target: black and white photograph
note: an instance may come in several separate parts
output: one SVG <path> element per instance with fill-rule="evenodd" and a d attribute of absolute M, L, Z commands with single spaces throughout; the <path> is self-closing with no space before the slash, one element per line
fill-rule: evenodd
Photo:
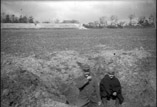
<path fill-rule="evenodd" d="M 156 0 L 1 0 L 1 107 L 156 107 L 156 22 Z"/>

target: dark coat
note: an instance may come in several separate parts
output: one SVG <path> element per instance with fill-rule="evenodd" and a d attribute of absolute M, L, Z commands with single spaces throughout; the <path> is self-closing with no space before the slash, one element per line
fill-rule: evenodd
<path fill-rule="evenodd" d="M 101 98 L 107 98 L 109 100 L 111 97 L 113 99 L 118 98 L 121 105 L 122 102 L 123 103 L 124 98 L 123 98 L 121 90 L 121 85 L 119 81 L 115 76 L 111 79 L 108 75 L 105 75 L 103 79 L 101 80 L 100 85 L 100 94 Z M 115 97 L 111 94 L 113 94 L 113 92 L 117 92 L 117 96 Z"/>

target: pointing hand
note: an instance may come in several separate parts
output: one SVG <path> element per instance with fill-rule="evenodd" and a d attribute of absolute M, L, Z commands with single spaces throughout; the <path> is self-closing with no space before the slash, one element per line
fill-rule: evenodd
<path fill-rule="evenodd" d="M 117 92 L 114 92 L 113 95 L 116 96 L 117 94 Z"/>
<path fill-rule="evenodd" d="M 92 76 L 88 76 L 87 79 L 90 80 L 92 79 Z"/>
<path fill-rule="evenodd" d="M 99 107 L 101 105 L 101 101 L 99 101 L 98 103 Z"/>

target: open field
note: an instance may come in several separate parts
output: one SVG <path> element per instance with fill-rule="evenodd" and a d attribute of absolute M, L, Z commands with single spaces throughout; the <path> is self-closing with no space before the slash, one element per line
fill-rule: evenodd
<path fill-rule="evenodd" d="M 1 52 L 12 53 L 10 54 L 21 53 L 27 54 L 34 53 L 39 53 L 47 51 L 52 52 L 58 50 L 66 50 L 64 49 L 81 51 L 90 49 L 98 45 L 104 45 L 118 49 L 130 50 L 136 48 L 142 47 L 147 50 L 152 52 L 156 52 L 156 33 L 155 29 L 103 29 L 87 30 L 67 29 L 60 29 L 56 30 L 48 29 L 33 29 L 35 30 L 29 29 L 22 29 L 16 30 L 8 29 L 6 30 L 2 30 L 1 35 Z"/>
<path fill-rule="evenodd" d="M 125 100 L 121 107 L 156 107 L 156 33 L 155 29 L 95 29 L 89 30 L 67 29 L 6 29 L 2 29 L 1 34 L 1 84 L 2 82 L 1 89 L 2 107 L 6 107 L 10 106 L 15 107 L 22 107 L 26 106 L 35 107 L 78 107 L 75 106 L 77 99 L 78 94 L 78 90 L 75 85 L 78 77 L 82 75 L 82 71 L 80 66 L 76 63 L 78 62 L 89 65 L 92 73 L 100 80 L 106 73 L 106 67 L 111 64 L 115 67 L 115 74 L 119 79 L 121 83 L 122 87 L 122 93 Z M 109 102 L 109 107 L 113 107 L 113 102 Z M 68 101 L 69 105 L 65 104 L 66 101 Z"/>

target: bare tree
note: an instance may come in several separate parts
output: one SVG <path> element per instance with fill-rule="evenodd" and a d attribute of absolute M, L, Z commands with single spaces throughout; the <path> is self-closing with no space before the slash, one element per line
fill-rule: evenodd
<path fill-rule="evenodd" d="M 1 23 L 4 23 L 5 21 L 6 15 L 3 11 L 3 13 L 1 13 Z"/>
<path fill-rule="evenodd" d="M 101 25 L 106 26 L 107 26 L 107 17 L 105 16 L 101 17 L 99 19 Z"/>
<path fill-rule="evenodd" d="M 154 25 L 155 29 L 156 27 L 156 19 L 152 13 L 149 17 L 149 24 Z"/>
<path fill-rule="evenodd" d="M 110 17 L 111 21 L 111 25 L 117 25 L 118 19 L 119 18 L 115 15 L 113 15 Z"/>
<path fill-rule="evenodd" d="M 146 17 L 145 16 L 141 16 L 140 18 L 139 16 L 138 23 L 142 25 L 145 23 Z"/>
<path fill-rule="evenodd" d="M 11 22 L 14 23 L 15 19 L 15 15 L 11 15 Z"/>
<path fill-rule="evenodd" d="M 29 23 L 33 23 L 34 21 L 34 19 L 31 15 L 28 20 L 29 20 Z"/>
<path fill-rule="evenodd" d="M 154 23 L 154 16 L 151 14 L 149 17 L 149 22 L 150 24 Z"/>
<path fill-rule="evenodd" d="M 5 21 L 6 23 L 10 23 L 11 22 L 10 17 L 9 13 L 8 15 L 7 13 Z"/>
<path fill-rule="evenodd" d="M 135 17 L 135 15 L 131 14 L 128 16 L 130 20 L 130 25 L 132 25 L 132 21 Z"/>

